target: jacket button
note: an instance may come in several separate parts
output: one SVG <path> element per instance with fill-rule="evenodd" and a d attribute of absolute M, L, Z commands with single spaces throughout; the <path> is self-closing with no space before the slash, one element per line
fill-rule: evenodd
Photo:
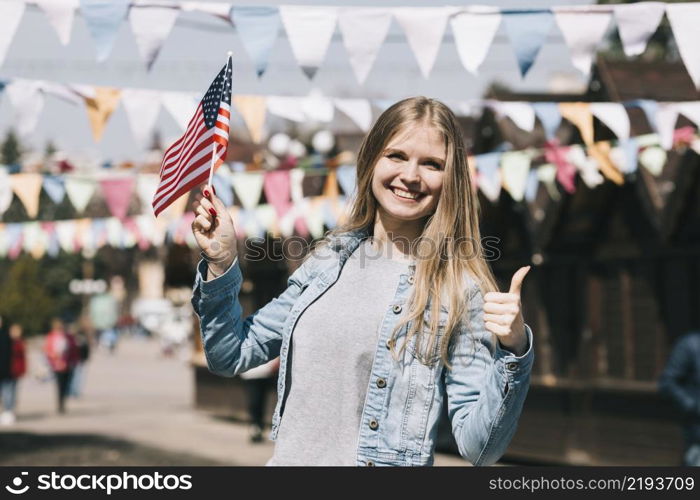
<path fill-rule="evenodd" d="M 391 349 L 393 345 L 393 341 L 390 339 L 388 339 L 385 344 L 387 349 Z"/>
<path fill-rule="evenodd" d="M 409 284 L 413 284 L 414 282 L 414 276 L 412 275 L 408 277 L 408 282 Z"/>
<path fill-rule="evenodd" d="M 394 305 L 392 309 L 394 313 L 398 314 L 399 313 L 400 313 L 402 309 L 401 305 L 397 304 L 395 305 Z"/>
<path fill-rule="evenodd" d="M 372 460 L 368 460 L 366 463 L 366 466 L 369 467 L 374 467 L 375 465 L 375 464 Z"/>
<path fill-rule="evenodd" d="M 377 429 L 379 425 L 376 419 L 372 419 L 369 421 L 369 425 L 370 429 L 375 430 Z"/>
<path fill-rule="evenodd" d="M 376 382 L 377 387 L 382 388 L 386 387 L 386 380 L 383 378 L 378 378 Z"/>
<path fill-rule="evenodd" d="M 506 366 L 507 370 L 512 371 L 510 372 L 516 371 L 518 367 L 518 363 L 514 362 L 510 362 L 506 364 Z"/>

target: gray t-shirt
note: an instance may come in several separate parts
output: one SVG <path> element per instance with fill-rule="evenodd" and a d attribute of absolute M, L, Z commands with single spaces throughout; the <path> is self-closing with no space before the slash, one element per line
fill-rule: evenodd
<path fill-rule="evenodd" d="M 356 458 L 360 423 L 381 323 L 398 286 L 400 274 L 408 272 L 408 260 L 391 259 L 367 238 L 345 262 L 337 282 L 308 307 L 299 318 L 292 336 L 292 348 L 290 352 L 291 374 L 288 393 L 273 455 L 266 465 L 356 465 Z"/>

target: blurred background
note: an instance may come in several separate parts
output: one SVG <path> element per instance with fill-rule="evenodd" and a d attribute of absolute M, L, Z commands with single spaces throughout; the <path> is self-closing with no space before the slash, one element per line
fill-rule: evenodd
<path fill-rule="evenodd" d="M 343 222 L 355 185 L 355 154 L 366 131 L 385 108 L 406 96 L 425 95 L 443 100 L 460 118 L 482 210 L 482 233 L 498 251 L 491 264 L 503 290 L 519 266 L 533 265 L 523 288 L 524 317 L 535 334 L 535 362 L 530 389 L 517 433 L 501 464 L 676 465 L 700 437 L 700 348 L 674 364 L 667 361 L 675 345 L 700 324 L 700 194 L 698 125 L 700 121 L 699 4 L 684 2 L 646 3 L 572 0 L 520 2 L 513 0 L 445 5 L 424 1 L 346 1 L 340 10 L 320 1 L 297 1 L 295 10 L 280 2 L 79 1 L 0 0 L 0 373 L 3 407 L 0 416 L 0 465 L 263 465 L 273 452 L 267 435 L 275 398 L 276 363 L 241 377 L 224 379 L 208 373 L 190 300 L 199 253 L 191 233 L 193 194 L 181 198 L 156 219 L 151 207 L 163 152 L 182 133 L 204 92 L 233 51 L 233 117 L 227 162 L 215 173 L 214 186 L 235 220 L 244 280 L 240 299 L 248 315 L 283 291 L 307 244 Z M 441 426 L 436 465 L 461 465 L 445 414 Z"/>

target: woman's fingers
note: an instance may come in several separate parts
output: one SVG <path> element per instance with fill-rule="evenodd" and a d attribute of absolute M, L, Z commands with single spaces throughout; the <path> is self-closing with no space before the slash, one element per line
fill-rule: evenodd
<path fill-rule="evenodd" d="M 207 210 L 204 206 L 200 205 L 195 212 L 196 215 L 200 215 L 206 218 L 212 222 L 213 220 L 213 215 L 207 211 Z"/>
<path fill-rule="evenodd" d="M 206 198 L 201 199 L 200 207 L 201 205 L 207 212 L 213 216 L 214 216 L 218 215 L 218 211 L 215 208 L 213 202 Z"/>
<path fill-rule="evenodd" d="M 212 227 L 212 222 L 205 216 L 201 214 L 196 216 L 193 225 L 202 232 L 208 232 Z"/>
<path fill-rule="evenodd" d="M 485 313 L 502 314 L 516 314 L 519 312 L 519 308 L 517 304 L 512 303 L 508 304 L 504 303 L 485 302 L 483 309 Z"/>
<path fill-rule="evenodd" d="M 207 185 L 202 188 L 202 192 L 205 198 L 212 206 L 217 212 L 222 212 L 226 210 L 226 208 L 222 201 L 217 197 L 212 187 Z"/>
<path fill-rule="evenodd" d="M 510 326 L 515 316 L 508 316 L 495 314 L 491 314 L 485 313 L 483 318 L 485 322 L 489 322 L 500 325 L 506 326 Z"/>

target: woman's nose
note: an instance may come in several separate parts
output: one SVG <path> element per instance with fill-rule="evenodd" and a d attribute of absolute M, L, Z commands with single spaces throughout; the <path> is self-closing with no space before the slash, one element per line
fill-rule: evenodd
<path fill-rule="evenodd" d="M 407 183 L 416 183 L 420 181 L 419 170 L 417 161 L 413 160 L 405 163 L 405 165 L 401 172 L 400 176 L 403 181 Z"/>

